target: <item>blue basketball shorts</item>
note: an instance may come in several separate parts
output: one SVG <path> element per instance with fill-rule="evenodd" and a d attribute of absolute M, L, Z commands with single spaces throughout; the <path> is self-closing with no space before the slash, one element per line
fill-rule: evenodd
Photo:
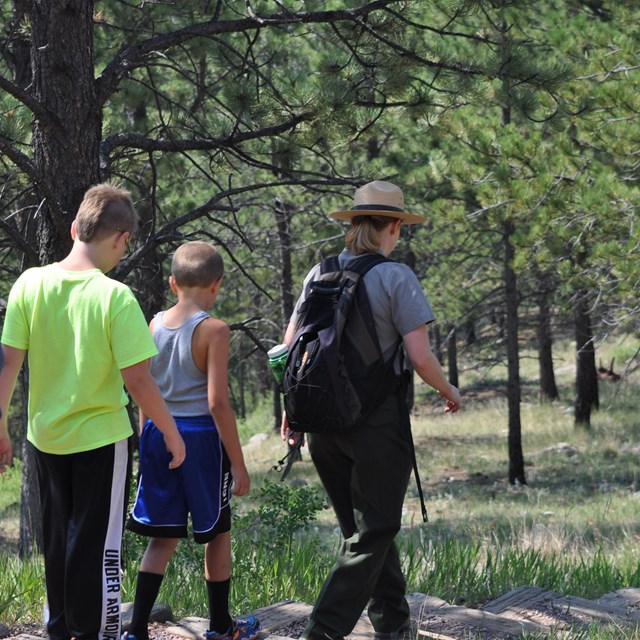
<path fill-rule="evenodd" d="M 186 538 L 188 534 L 188 518 L 190 514 L 194 540 L 203 544 L 212 540 L 216 535 L 230 530 L 231 522 L 230 507 L 232 476 L 230 462 L 219 437 L 218 431 L 211 416 L 176 417 L 175 420 L 186 447 L 186 458 L 181 466 L 171 471 L 168 467 L 171 457 L 167 450 L 162 434 L 150 420 L 145 424 L 140 440 L 139 484 L 135 503 L 127 525 L 128 529 L 146 536 L 164 538 Z"/>

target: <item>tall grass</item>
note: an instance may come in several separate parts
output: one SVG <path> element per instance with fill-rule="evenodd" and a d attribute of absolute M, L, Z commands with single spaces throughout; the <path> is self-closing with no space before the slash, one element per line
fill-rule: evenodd
<path fill-rule="evenodd" d="M 0 621 L 9 626 L 19 620 L 25 622 L 37 622 L 42 620 L 42 614 L 45 600 L 44 579 L 44 566 L 41 557 L 32 557 L 22 560 L 12 554 L 0 553 Z"/>

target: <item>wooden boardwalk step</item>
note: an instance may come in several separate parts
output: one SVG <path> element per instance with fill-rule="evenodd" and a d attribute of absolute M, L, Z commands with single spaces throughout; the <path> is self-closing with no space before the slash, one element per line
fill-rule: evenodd
<path fill-rule="evenodd" d="M 452 605 L 438 598 L 421 594 L 411 594 L 408 598 L 413 618 L 418 623 L 419 634 L 426 638 L 467 637 L 472 633 L 472 637 L 497 639 L 518 637 L 525 633 L 548 633 L 551 629 L 546 625 L 540 624 L 534 621 L 501 615 L 480 609 L 473 609 L 456 605 Z"/>
<path fill-rule="evenodd" d="M 552 606 L 555 611 L 560 611 L 577 616 L 584 616 L 595 621 L 610 623 L 621 623 L 627 625 L 638 625 L 640 622 L 640 613 L 636 610 L 632 608 L 625 608 L 614 602 L 602 599 L 594 600 L 590 600 L 574 596 L 564 596 L 553 601 Z"/>
<path fill-rule="evenodd" d="M 505 640 L 521 637 L 525 634 L 549 635 L 554 638 L 571 637 L 577 628 L 595 623 L 601 625 L 612 623 L 640 629 L 640 588 L 625 588 L 602 596 L 595 601 L 573 596 L 566 596 L 538 587 L 522 586 L 476 609 L 451 604 L 439 598 L 415 592 L 407 596 L 413 620 L 417 627 L 418 640 L 455 640 L 472 637 L 479 640 Z M 252 612 L 260 619 L 262 626 L 261 638 L 272 640 L 289 640 L 299 636 L 312 610 L 311 605 L 289 601 L 283 601 Z M 188 640 L 201 640 L 209 621 L 203 618 L 190 617 L 168 625 L 163 631 Z M 364 612 L 347 640 L 372 640 L 373 628 Z"/>
<path fill-rule="evenodd" d="M 610 604 L 619 609 L 621 613 L 627 614 L 630 610 L 635 611 L 640 611 L 640 588 L 628 587 L 630 588 L 624 588 L 605 595 L 598 599 L 598 602 L 604 604 Z"/>

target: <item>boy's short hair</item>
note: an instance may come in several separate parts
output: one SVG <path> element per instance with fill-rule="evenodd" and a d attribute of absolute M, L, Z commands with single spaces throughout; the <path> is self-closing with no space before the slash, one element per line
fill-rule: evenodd
<path fill-rule="evenodd" d="M 137 229 L 138 217 L 129 192 L 109 183 L 102 183 L 92 187 L 86 192 L 76 215 L 76 228 L 78 239 L 84 242 L 98 242 L 117 232 L 122 232 L 126 231 L 133 235 Z"/>
<path fill-rule="evenodd" d="M 205 287 L 209 286 L 221 278 L 224 272 L 223 258 L 214 246 L 202 241 L 192 241 L 178 247 L 173 256 L 171 268 L 172 275 L 178 287 Z"/>

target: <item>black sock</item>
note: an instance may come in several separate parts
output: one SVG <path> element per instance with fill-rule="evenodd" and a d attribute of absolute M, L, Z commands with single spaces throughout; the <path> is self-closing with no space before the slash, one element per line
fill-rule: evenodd
<path fill-rule="evenodd" d="M 206 581 L 208 595 L 210 619 L 210 629 L 218 633 L 222 634 L 231 628 L 232 620 L 228 608 L 230 584 L 230 579 L 222 581 Z"/>
<path fill-rule="evenodd" d="M 139 572 L 137 578 L 136 590 L 131 624 L 130 627 L 130 633 L 136 636 L 138 640 L 148 640 L 148 623 L 151 612 L 154 605 L 164 576 L 161 574 L 156 574 L 145 572 Z"/>

